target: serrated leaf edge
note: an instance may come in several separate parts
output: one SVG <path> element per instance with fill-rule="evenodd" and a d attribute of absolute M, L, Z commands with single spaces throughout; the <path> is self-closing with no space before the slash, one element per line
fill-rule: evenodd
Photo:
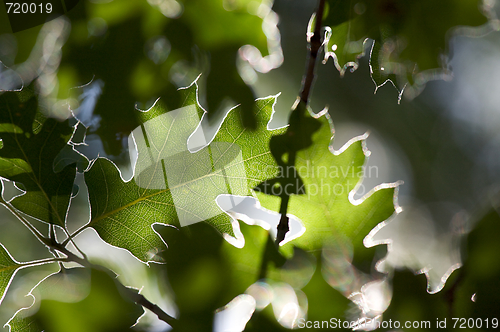
<path fill-rule="evenodd" d="M 33 300 L 32 304 L 27 307 L 20 308 L 20 309 L 16 311 L 12 317 L 3 325 L 3 329 L 4 328 L 8 326 L 9 328 L 9 332 L 12 332 L 12 328 L 10 324 L 10 323 L 17 315 L 23 311 L 25 311 L 29 310 L 34 306 L 36 302 L 36 298 L 33 294 L 34 290 L 47 279 L 51 277 L 60 273 L 61 273 L 62 269 L 59 270 L 59 271 L 51 273 L 43 278 L 31 289 L 29 293 L 24 296 L 27 297 L 31 297 Z M 137 318 L 137 320 L 131 327 L 135 326 L 139 323 L 140 319 L 146 315 L 146 311 L 144 310 L 143 314 Z M 123 286 L 139 291 L 140 293 L 140 289 L 128 286 Z"/>
<path fill-rule="evenodd" d="M 324 58 L 322 62 L 323 64 L 327 63 L 329 58 L 332 58 L 334 65 L 339 72 L 342 78 L 349 67 L 351 73 L 357 70 L 359 66 L 359 61 L 366 53 L 365 49 L 370 40 L 368 37 L 363 40 L 363 51 L 356 56 L 356 61 L 350 61 L 345 64 L 341 67 L 336 54 L 332 49 L 332 51 L 328 50 L 328 44 L 331 37 L 332 31 L 329 26 L 324 26 L 324 40 L 323 42 Z"/>
<path fill-rule="evenodd" d="M 383 239 L 377 241 L 372 239 L 378 232 L 381 229 L 390 223 L 397 222 L 396 218 L 403 210 L 400 206 L 396 211 L 396 213 L 388 219 L 380 223 L 374 228 L 370 232 L 363 240 L 363 244 L 368 248 L 383 244 L 387 245 L 387 252 L 386 256 L 379 260 L 375 265 L 375 269 L 380 272 L 380 265 L 384 263 L 388 256 L 393 250 L 393 241 L 391 238 Z M 426 276 L 427 284 L 427 292 L 430 294 L 435 294 L 442 290 L 446 284 L 448 279 L 454 271 L 462 267 L 462 263 L 457 263 L 449 267 L 445 274 L 441 277 L 441 281 L 438 287 L 433 289 L 431 285 L 431 280 L 429 272 L 433 267 L 427 266 L 419 270 L 414 270 L 414 274 L 423 274 Z M 396 199 L 396 191 L 395 194 L 395 201 Z"/>
<path fill-rule="evenodd" d="M 231 219 L 231 224 L 235 238 L 226 233 L 222 234 L 224 239 L 237 248 L 241 248 L 245 245 L 245 240 L 240 228 L 239 222 L 233 215 L 222 209 L 216 201 L 215 201 L 221 212 L 227 214 Z M 136 200 L 110 212 L 103 214 L 92 220 L 92 213 L 91 211 L 88 223 L 82 227 L 82 231 L 92 226 L 92 224 L 128 207 L 143 199 L 163 193 L 171 190 L 173 188 L 169 188 L 147 196 L 143 197 L 139 200 Z M 178 90 L 185 90 L 190 88 L 194 85 L 196 88 L 196 106 L 202 110 L 203 114 L 196 128 L 188 138 L 188 142 L 195 132 L 199 130 L 203 123 L 207 121 L 207 112 L 199 102 L 199 91 L 198 80 L 201 76 L 201 73 L 191 84 L 185 87 L 178 88 Z M 273 99 L 271 115 L 267 123 L 266 127 L 268 131 L 276 130 L 286 128 L 288 124 L 284 126 L 270 129 L 270 124 L 276 112 L 275 106 L 280 92 L 275 95 L 271 95 L 255 99 L 255 101 L 269 99 Z M 189 151 L 194 154 L 210 144 L 216 136 L 228 115 L 241 104 L 237 104 L 229 109 L 219 122 L 213 136 L 205 145 Z M 127 182 L 123 177 L 121 171 L 114 162 L 107 158 L 98 156 L 98 157 L 90 161 L 87 171 L 91 169 L 95 162 L 100 158 L 107 160 L 116 168 L 123 183 L 128 183 L 133 179 L 133 175 Z M 154 228 L 155 225 L 167 226 L 177 228 L 169 224 L 156 222 L 150 225 L 154 233 L 159 236 L 164 245 L 168 248 L 168 245 L 160 235 Z M 132 256 L 149 267 L 149 263 L 155 263 L 164 264 L 164 262 L 152 261 L 154 260 L 143 261 L 133 255 Z M 153 108 L 160 99 L 158 97 L 151 107 L 146 110 L 135 109 L 141 112 L 147 112 Z M 129 251 L 127 249 L 112 245 L 106 242 L 107 244 L 117 248 Z M 252 196 L 259 202 L 257 198 L 252 190 Z M 78 233 L 71 236 L 79 235 L 79 230 Z M 321 115 L 326 113 L 322 112 Z M 264 228 L 264 226 L 258 225 Z"/>
<path fill-rule="evenodd" d="M 55 207 L 50 199 L 48 199 L 47 194 L 43 188 L 42 187 L 39 180 L 35 177 L 33 180 L 39 188 L 45 199 L 48 202 L 49 208 L 57 217 L 59 219 L 59 216 Z M 53 225 L 61 227 L 61 229 L 65 230 L 66 222 L 71 204 L 72 198 L 74 198 L 70 195 L 64 218 L 64 220 L 58 220 L 61 221 L 62 226 L 58 224 L 52 224 Z M 65 144 L 71 146 L 73 150 L 77 153 L 81 155 L 86 159 L 88 158 L 85 156 L 75 149 L 74 150 L 74 145 L 70 144 L 71 140 L 71 139 L 76 131 L 76 125 L 75 125 L 70 139 Z M 17 186 L 16 187 L 22 192 L 14 196 L 8 201 L 5 202 L 9 203 L 15 199 L 24 195 L 28 192 L 27 191 L 22 189 Z M 17 209 L 16 210 L 18 211 L 45 224 L 50 225 L 51 223 L 48 222 L 35 217 L 33 217 L 26 213 Z M 19 143 L 18 146 L 19 148 L 23 153 L 25 155 L 23 147 L 19 146 Z M 0 177 L 0 179 L 7 180 L 5 181 L 9 181 L 11 180 Z M 27 164 L 31 168 L 31 164 L 27 162 Z M 3 197 L 3 189 L 2 191 L 2 199 Z M 90 166 L 89 162 L 89 166 L 87 168 L 88 170 Z M 51 170 L 56 174 L 53 169 Z M 66 167 L 71 165 L 71 164 L 66 166 Z M 19 90 L 15 90 L 13 91 L 17 91 Z M 73 179 L 73 183 L 74 185 L 74 181 Z M 57 118 L 56 121 L 58 121 Z M 75 167 L 77 166 L 76 164 Z"/>
<path fill-rule="evenodd" d="M 445 34 L 444 38 L 446 42 L 446 48 L 442 54 L 445 65 L 450 59 L 450 51 L 454 37 L 462 36 L 472 38 L 478 38 L 483 37 L 492 32 L 500 31 L 500 22 L 493 7 L 484 0 L 479 11 L 489 20 L 483 25 L 474 27 L 468 26 L 455 26 L 449 29 Z M 418 96 L 424 89 L 428 82 L 437 80 L 450 81 L 453 79 L 453 73 L 451 69 L 445 68 L 435 68 L 413 73 L 415 82 L 412 86 L 406 82 L 400 90 L 393 81 L 389 78 L 379 85 L 375 81 L 372 76 L 373 73 L 371 62 L 369 62 L 370 76 L 376 87 L 374 93 L 389 81 L 395 87 L 398 92 L 398 104 L 400 103 L 403 95 L 409 100 L 411 100 Z M 374 41 L 370 50 L 370 60 L 374 46 L 377 41 Z"/>
<path fill-rule="evenodd" d="M 0 247 L 4 250 L 9 257 L 16 265 L 14 268 L 15 269 L 13 275 L 11 276 L 9 281 L 5 289 L 5 292 L 1 295 L 0 300 L 0 306 L 2 302 L 15 276 L 19 270 L 28 267 L 32 267 L 57 262 L 54 260 L 50 260 L 50 259 L 34 261 L 26 262 L 20 262 L 16 260 L 2 243 L 0 243 Z"/>
<path fill-rule="evenodd" d="M 27 307 L 24 307 L 16 311 L 12 317 L 3 325 L 3 329 L 4 328 L 8 326 L 9 328 L 9 332 L 12 332 L 12 328 L 10 324 L 11 321 L 22 311 L 31 309 L 35 303 L 36 299 L 34 295 L 33 296 L 33 291 L 44 281 L 51 276 L 56 274 L 60 272 L 60 271 L 56 272 L 55 272 L 48 275 L 42 279 L 31 289 L 29 293 L 24 296 L 27 297 L 31 296 L 33 300 L 32 304 Z"/>
<path fill-rule="evenodd" d="M 25 86 L 25 83 L 22 77 L 14 70 L 8 66 L 6 65 L 0 60 L 0 64 L 9 70 L 11 70 L 17 76 L 18 76 L 22 83 L 20 88 L 18 89 L 10 90 L 6 90 L 0 89 L 0 92 L 6 92 L 10 91 L 15 92 L 19 92 L 23 90 Z"/>

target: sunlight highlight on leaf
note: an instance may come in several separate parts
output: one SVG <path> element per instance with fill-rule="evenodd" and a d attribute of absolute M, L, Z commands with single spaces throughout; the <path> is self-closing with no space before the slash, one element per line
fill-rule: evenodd
<path fill-rule="evenodd" d="M 115 166 L 106 159 L 98 158 L 85 175 L 92 209 L 91 222 L 86 226 L 95 228 L 103 240 L 112 245 L 127 249 L 144 262 L 158 259 L 155 254 L 165 247 L 152 227 L 155 223 L 172 225 L 178 227 L 202 221 L 209 223 L 221 233 L 233 237 L 238 234 L 238 222 L 219 207 L 215 198 L 225 194 L 244 196 L 251 195 L 251 189 L 261 181 L 274 175 L 275 161 L 269 150 L 269 139 L 273 136 L 282 133 L 283 129 L 268 131 L 267 125 L 271 118 L 276 96 L 257 100 L 254 105 L 258 128 L 253 132 L 242 126 L 240 108 L 234 108 L 226 116 L 213 140 L 202 131 L 198 131 L 199 139 L 191 140 L 199 150 L 193 153 L 188 150 L 188 139 L 200 123 L 204 122 L 206 114 L 197 103 L 197 86 L 195 81 L 190 87 L 180 90 L 184 100 L 181 108 L 167 113 L 159 101 L 149 110 L 139 114 L 145 122 L 132 132 L 131 140 L 139 154 L 131 156 L 135 169 L 134 178 L 128 182 L 124 182 Z M 232 196 L 231 208 L 241 201 L 237 196 Z"/>
<path fill-rule="evenodd" d="M 353 200 L 352 196 L 361 188 L 366 165 L 366 160 L 369 153 L 365 145 L 366 134 L 352 139 L 339 150 L 335 151 L 332 146 L 333 129 L 329 115 L 325 112 L 316 115 L 320 128 L 312 136 L 312 145 L 308 148 L 297 152 L 295 168 L 279 169 L 277 180 L 289 178 L 293 180 L 293 176 L 300 176 L 294 184 L 298 191 L 288 193 L 292 195 L 288 206 L 288 214 L 296 217 L 304 224 L 306 231 L 302 236 L 290 242 L 283 248 L 289 256 L 293 244 L 305 250 L 316 250 L 320 249 L 331 240 L 334 235 L 339 239 L 344 236 L 352 241 L 356 248 L 362 246 L 362 238 L 374 227 L 380 222 L 390 217 L 395 209 L 395 190 L 399 183 L 381 185 L 367 193 L 359 200 Z M 275 211 L 279 210 L 279 190 L 287 190 L 286 188 L 268 187 L 268 192 L 261 190 L 258 197 L 264 207 Z"/>
<path fill-rule="evenodd" d="M 245 294 L 240 294 L 225 306 L 216 311 L 214 319 L 214 332 L 227 332 L 229 331 L 234 332 L 243 331 L 246 325 L 250 319 L 256 307 L 256 301 L 252 296 Z"/>
<path fill-rule="evenodd" d="M 406 267 L 418 274 L 425 274 L 427 281 L 427 291 L 432 294 L 440 291 L 445 285 L 448 278 L 454 271 L 462 266 L 462 260 L 459 248 L 460 238 L 465 235 L 452 229 L 444 231 L 434 225 L 433 216 L 427 207 L 422 206 L 418 207 L 410 207 L 399 213 L 389 220 L 377 225 L 364 240 L 365 246 L 370 247 L 381 244 L 388 244 L 388 255 L 378 262 L 376 266 L 377 270 L 384 273 L 390 273 L 396 268 Z M 450 228 L 456 227 L 457 223 L 465 225 L 465 217 L 463 213 L 457 212 L 453 217 L 453 223 L 450 221 Z M 440 204 L 436 206 L 442 211 L 451 210 L 450 205 Z"/>

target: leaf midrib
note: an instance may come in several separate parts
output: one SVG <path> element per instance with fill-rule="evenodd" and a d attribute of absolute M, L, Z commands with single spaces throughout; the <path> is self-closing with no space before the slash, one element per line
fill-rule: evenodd
<path fill-rule="evenodd" d="M 23 266 L 19 264 L 14 264 L 16 265 L 9 266 L 11 265 L 7 266 L 0 267 L 0 273 L 10 270 L 15 270 Z"/>
<path fill-rule="evenodd" d="M 179 188 L 194 182 L 210 177 L 215 176 L 222 172 L 222 169 L 205 175 L 187 182 L 182 183 L 176 186 L 167 188 L 151 194 L 145 196 L 141 196 L 135 200 L 118 208 L 108 212 L 102 214 L 94 218 L 85 226 L 81 230 L 91 227 L 98 222 L 107 218 L 119 212 L 128 208 L 157 195 L 160 195 L 170 191 L 173 189 Z M 236 166 L 262 156 L 269 155 L 272 153 L 269 149 L 268 151 L 260 154 L 255 155 L 239 162 L 232 164 L 232 166 Z M 265 101 L 264 105 L 260 107 L 256 115 L 260 113 L 264 110 L 266 106 L 272 103 L 273 98 L 269 98 L 271 99 Z M 230 147 L 234 145 L 247 129 L 243 127 L 243 129 L 234 140 L 230 143 Z M 107 181 L 106 183 L 106 192 L 108 192 Z M 106 201 L 106 208 L 103 210 L 106 211 L 108 201 Z M 102 167 L 101 166 L 101 171 L 105 172 Z M 223 153 L 219 158 L 222 157 Z M 266 127 L 267 129 L 267 122 Z"/>
<path fill-rule="evenodd" d="M 86 227 L 90 227 L 101 220 L 105 219 L 110 216 L 141 202 L 157 195 L 163 194 L 170 191 L 174 189 L 180 188 L 191 183 L 207 178 L 218 175 L 222 170 L 216 171 L 192 180 L 180 184 L 173 187 L 170 187 L 148 195 L 142 196 L 131 202 L 111 211 L 102 214 L 94 218 L 88 223 Z M 231 165 L 233 166 L 238 165 L 252 159 L 265 155 L 271 154 L 271 151 L 253 156 L 242 161 Z"/>

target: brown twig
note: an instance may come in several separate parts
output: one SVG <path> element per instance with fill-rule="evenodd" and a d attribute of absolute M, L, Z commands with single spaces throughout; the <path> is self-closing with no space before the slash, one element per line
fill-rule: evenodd
<path fill-rule="evenodd" d="M 317 62 L 318 53 L 322 45 L 321 31 L 323 14 L 325 5 L 325 0 L 320 0 L 315 15 L 315 23 L 313 35 L 311 37 L 308 41 L 308 55 L 306 63 L 306 71 L 303 77 L 298 102 L 296 102 L 292 108 L 292 117 L 294 112 L 299 112 L 298 117 L 304 116 L 309 102 L 309 97 L 311 93 L 315 77 L 315 69 Z M 289 219 L 287 215 L 287 212 L 289 200 L 289 195 L 285 194 L 281 199 L 280 213 L 281 217 L 277 229 L 276 245 L 283 241 L 289 229 Z M 296 158 L 296 151 L 293 150 L 289 152 L 288 163 L 289 166 L 294 166 Z M 291 122 L 287 134 L 294 137 L 296 128 Z M 298 107 L 301 102 L 304 107 Z"/>
<path fill-rule="evenodd" d="M 313 83 L 315 78 L 315 68 L 317 61 L 317 56 L 320 49 L 322 45 L 321 36 L 321 32 L 323 15 L 325 4 L 325 0 L 320 0 L 317 9 L 315 13 L 315 19 L 316 21 L 313 34 L 309 41 L 308 46 L 308 56 L 306 68 L 306 72 L 303 78 L 300 92 L 299 96 L 301 101 L 307 105 L 309 101 L 309 97 L 311 92 Z"/>
<path fill-rule="evenodd" d="M 177 323 L 178 321 L 173 317 L 164 312 L 161 308 L 156 305 L 148 300 L 141 294 L 137 293 L 137 294 L 134 293 L 135 302 L 145 308 L 146 308 L 155 314 L 158 318 L 159 319 L 165 322 L 175 329 L 177 327 Z"/>
<path fill-rule="evenodd" d="M 25 263 L 21 266 L 28 266 L 37 265 L 54 262 L 75 262 L 86 268 L 91 268 L 108 271 L 112 273 L 111 271 L 101 266 L 90 263 L 86 256 L 78 249 L 82 253 L 83 258 L 79 257 L 70 251 L 64 245 L 68 242 L 58 243 L 53 235 L 53 229 L 50 233 L 50 237 L 46 238 L 7 202 L 0 198 L 0 204 L 6 206 L 37 238 L 41 242 L 52 252 L 58 251 L 66 256 L 66 258 L 58 257 Z M 161 308 L 147 300 L 143 295 L 135 292 L 132 289 L 128 288 L 116 280 L 117 285 L 123 289 L 122 295 L 123 294 L 136 303 L 151 311 L 161 320 L 175 328 L 177 320 L 173 317 L 164 312 Z"/>

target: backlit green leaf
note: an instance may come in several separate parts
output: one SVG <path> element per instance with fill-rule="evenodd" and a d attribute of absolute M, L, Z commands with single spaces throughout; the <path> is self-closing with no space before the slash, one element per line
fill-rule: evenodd
<path fill-rule="evenodd" d="M 14 276 L 18 270 L 22 265 L 14 260 L 4 246 L 0 243 L 0 305 Z"/>
<path fill-rule="evenodd" d="M 244 196 L 251 195 L 251 189 L 260 182 L 274 176 L 276 163 L 269 150 L 269 141 L 272 136 L 279 134 L 284 130 L 267 130 L 267 124 L 271 117 L 276 96 L 257 100 L 254 107 L 258 126 L 254 132 L 242 127 L 241 112 L 239 108 L 233 109 L 226 117 L 211 144 L 203 148 L 209 138 L 202 130 L 191 136 L 192 145 L 201 150 L 191 153 L 188 148 L 188 139 L 199 124 L 203 111 L 196 103 L 195 84 L 183 92 L 185 97 L 180 109 L 165 113 L 158 102 L 147 112 L 140 115 L 146 121 L 133 132 L 134 143 L 139 153 L 135 168 L 134 178 L 127 182 L 122 180 L 117 169 L 109 160 L 98 158 L 85 175 L 92 209 L 91 220 L 87 227 L 93 227 L 106 242 L 126 249 L 143 261 L 156 260 L 156 253 L 164 246 L 152 227 L 154 223 L 168 224 L 178 227 L 204 221 L 216 228 L 220 233 L 235 236 L 233 228 L 234 219 L 223 212 L 238 204 L 237 197 L 215 202 L 218 197 L 225 194 Z"/>
<path fill-rule="evenodd" d="M 19 317 L 19 315 L 17 315 L 11 319 L 8 323 L 8 325 L 10 328 L 10 332 L 39 332 L 43 331 L 43 329 L 39 324 L 39 323 L 34 316 L 26 317 Z"/>
<path fill-rule="evenodd" d="M 67 121 L 61 122 L 51 118 L 45 119 L 40 116 L 38 100 L 30 86 L 19 92 L 6 92 L 0 96 L 0 135 L 3 145 L 0 151 L 0 176 L 14 182 L 26 192 L 22 195 L 18 196 L 10 202 L 13 206 L 24 213 L 48 223 L 64 227 L 67 212 L 76 172 L 75 160 L 69 160 L 55 165 L 56 157 L 66 147 L 70 148 L 67 144 L 73 132 Z M 86 161 L 85 157 L 79 155 L 80 160 Z"/>
<path fill-rule="evenodd" d="M 278 27 L 278 16 L 271 9 L 272 1 L 264 0 L 212 1 L 198 0 L 161 2 L 155 1 L 123 1 L 118 2 L 81 3 L 68 14 L 72 20 L 71 34 L 63 48 L 63 56 L 59 73 L 60 83 L 67 72 L 71 73 L 68 89 L 91 82 L 84 90 L 98 91 L 99 96 L 92 114 L 99 119 L 99 125 L 90 127 L 90 134 L 98 133 L 108 154 L 118 155 L 123 151 L 122 138 L 139 124 L 136 120 L 134 106 L 138 104 L 147 109 L 157 97 L 161 96 L 164 104 L 171 110 L 178 106 L 177 87 L 188 85 L 201 71 L 207 79 L 206 104 L 211 114 L 224 107 L 228 99 L 242 107 L 251 120 L 255 95 L 250 87 L 240 76 L 236 66 L 240 54 L 258 71 L 266 72 L 281 65 L 283 60 Z"/>
<path fill-rule="evenodd" d="M 289 168 L 279 171 L 280 176 L 276 180 L 283 182 L 295 178 L 297 173 L 301 178 L 294 183 L 296 191 L 291 193 L 287 213 L 296 216 L 303 222 L 306 229 L 304 234 L 285 246 L 286 252 L 291 253 L 292 245 L 297 246 L 305 250 L 318 250 L 331 240 L 337 241 L 345 236 L 358 248 L 363 247 L 362 240 L 376 225 L 390 217 L 394 211 L 394 199 L 396 184 L 386 184 L 381 186 L 374 191 L 365 195 L 362 200 L 355 201 L 352 197 L 361 184 L 361 180 L 367 170 L 365 162 L 368 151 L 365 146 L 366 135 L 354 138 L 350 141 L 339 151 L 334 151 L 331 145 L 331 139 L 333 134 L 328 113 L 318 118 L 321 128 L 312 134 L 312 145 L 297 152 L 295 169 Z M 286 194 L 287 186 L 283 185 L 271 188 L 266 192 L 271 194 L 258 193 L 258 197 L 264 207 L 279 212 L 280 199 L 283 189 Z M 308 138 L 299 139 L 303 141 Z"/>

